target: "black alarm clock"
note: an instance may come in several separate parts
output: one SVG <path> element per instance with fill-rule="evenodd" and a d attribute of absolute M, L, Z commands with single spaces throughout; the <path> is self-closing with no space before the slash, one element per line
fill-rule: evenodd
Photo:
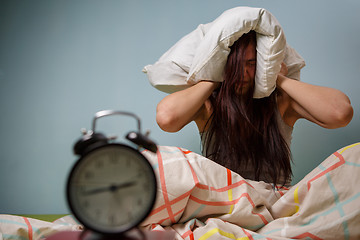
<path fill-rule="evenodd" d="M 102 117 L 113 115 L 123 115 L 134 117 L 138 123 L 138 132 L 133 131 L 127 134 L 126 138 L 137 145 L 153 152 L 157 151 L 157 145 L 145 135 L 141 134 L 141 130 L 140 119 L 134 114 L 127 112 L 108 110 L 97 112 L 93 120 L 92 131 L 87 132 L 85 130 L 81 139 L 76 142 L 74 146 L 74 153 L 80 157 L 72 168 L 68 177 L 66 189 L 67 193 L 67 199 L 70 210 L 80 223 L 88 230 L 90 230 L 103 238 L 110 237 L 119 236 L 136 227 L 148 216 L 154 205 L 157 190 L 157 184 L 155 175 L 152 167 L 147 159 L 138 150 L 126 144 L 115 142 L 113 138 L 110 139 L 104 135 L 95 131 L 95 126 L 96 120 Z"/>

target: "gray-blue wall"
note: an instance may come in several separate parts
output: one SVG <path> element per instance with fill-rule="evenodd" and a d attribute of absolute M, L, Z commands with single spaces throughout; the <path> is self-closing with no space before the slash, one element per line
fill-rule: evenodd
<path fill-rule="evenodd" d="M 133 112 L 141 117 L 144 129 L 150 129 L 152 138 L 162 145 L 174 145 L 200 152 L 200 142 L 195 125 L 191 124 L 178 133 L 164 133 L 157 127 L 155 120 L 155 105 L 166 95 L 151 87 L 145 74 L 141 72 L 143 66 L 154 62 L 171 46 L 183 36 L 193 30 L 198 24 L 210 22 L 227 9 L 241 5 L 266 8 L 275 15 L 284 28 L 288 42 L 305 58 L 307 65 L 302 72 L 302 81 L 337 88 L 345 92 L 351 99 L 355 112 L 353 120 L 346 128 L 331 130 L 323 129 L 301 119 L 295 126 L 292 148 L 294 159 L 294 184 L 325 158 L 341 147 L 359 141 L 360 123 L 359 113 L 360 65 L 360 2 L 356 0 L 299 0 L 295 1 L 281 0 L 272 1 L 266 0 L 251 1 L 227 0 L 112 0 L 97 1 L 93 0 L 33 0 L 0 0 L 0 200 L 0 213 L 25 214 L 69 213 L 64 194 L 66 177 L 76 158 L 72 153 L 72 145 L 80 135 L 80 127 L 91 128 L 91 121 L 95 112 L 106 109 L 124 110 Z M 135 120 L 115 116 L 99 120 L 97 129 L 109 134 L 119 134 L 122 141 L 125 132 L 136 129 Z"/>

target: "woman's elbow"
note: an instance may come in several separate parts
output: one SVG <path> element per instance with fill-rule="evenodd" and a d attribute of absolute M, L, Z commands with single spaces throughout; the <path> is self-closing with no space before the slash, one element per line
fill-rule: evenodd
<path fill-rule="evenodd" d="M 332 128 L 338 128 L 347 126 L 351 121 L 353 117 L 353 109 L 350 102 L 343 104 L 343 106 L 337 108 L 334 112 L 334 127 Z"/>
<path fill-rule="evenodd" d="M 158 125 L 163 131 L 170 132 L 176 132 L 180 130 L 182 129 L 178 126 L 177 127 L 177 122 L 178 122 L 175 116 L 172 112 L 162 108 L 158 106 L 157 108 L 156 117 L 156 121 Z"/>

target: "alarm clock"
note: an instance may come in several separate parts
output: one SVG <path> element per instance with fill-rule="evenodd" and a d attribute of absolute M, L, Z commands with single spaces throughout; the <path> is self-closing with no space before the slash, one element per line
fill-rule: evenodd
<path fill-rule="evenodd" d="M 113 138 L 108 138 L 103 134 L 95 131 L 96 122 L 99 118 L 112 115 L 124 115 L 132 117 L 136 119 L 138 123 L 138 132 L 133 131 L 127 134 L 126 138 L 140 147 L 156 152 L 157 148 L 156 144 L 145 135 L 141 134 L 141 126 L 140 119 L 133 113 L 109 110 L 105 110 L 95 114 L 92 126 L 92 131 L 83 131 L 83 136 L 74 144 L 74 153 L 80 157 L 72 168 L 68 177 L 66 188 L 67 200 L 70 210 L 79 222 L 88 230 L 90 230 L 100 236 L 109 237 L 120 236 L 139 225 L 148 215 L 153 208 L 156 196 L 157 188 L 156 178 L 152 167 L 148 160 L 136 149 L 123 143 L 115 142 Z"/>

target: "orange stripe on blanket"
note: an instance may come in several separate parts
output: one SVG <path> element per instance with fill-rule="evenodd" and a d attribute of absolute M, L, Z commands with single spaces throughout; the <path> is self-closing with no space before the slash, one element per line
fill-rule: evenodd
<path fill-rule="evenodd" d="M 192 153 L 192 151 L 188 150 L 185 151 L 179 148 L 182 153 L 187 154 Z"/>
<path fill-rule="evenodd" d="M 308 232 L 307 232 L 305 233 L 304 233 L 295 237 L 292 238 L 295 239 L 301 239 L 308 238 L 308 237 L 315 240 L 322 240 L 322 238 L 320 238 Z"/>
<path fill-rule="evenodd" d="M 170 205 L 172 205 L 184 199 L 190 195 L 192 191 L 193 190 L 189 190 L 189 191 L 170 201 Z M 167 205 L 165 204 L 151 211 L 152 212 L 148 215 L 151 216 L 167 208 Z"/>
<path fill-rule="evenodd" d="M 190 195 L 192 190 L 191 190 L 187 192 L 174 199 L 170 201 L 167 202 L 171 205 L 172 205 L 182 200 Z M 195 185 L 199 183 L 199 181 L 196 174 L 189 161 L 187 159 L 187 162 L 190 168 L 194 181 Z M 149 215 L 150 216 L 151 216 L 163 210 L 168 207 L 168 204 L 165 203 L 165 204 L 153 210 Z M 185 152 L 179 148 L 178 149 L 184 154 L 184 158 L 186 153 L 187 152 Z M 159 166 L 160 168 L 160 165 Z M 165 183 L 165 180 L 164 181 Z"/>
<path fill-rule="evenodd" d="M 249 239 L 249 240 L 253 240 L 253 238 L 251 234 L 244 230 L 246 229 L 242 228 L 241 228 L 246 235 Z"/>
<path fill-rule="evenodd" d="M 202 200 L 193 196 L 190 196 L 190 199 L 198 203 L 211 206 L 226 206 L 238 203 L 241 198 L 246 197 L 254 208 L 255 206 L 248 193 L 243 193 L 240 197 L 234 200 L 230 201 L 218 201 L 214 202 L 210 201 Z"/>
<path fill-rule="evenodd" d="M 160 182 L 164 200 L 165 202 L 165 206 L 172 223 L 174 223 L 176 222 L 172 210 L 171 205 L 169 201 L 166 185 L 165 178 L 164 168 L 162 158 L 160 151 L 157 151 L 158 164 L 159 168 Z"/>
<path fill-rule="evenodd" d="M 263 215 L 259 213 L 254 213 L 256 212 L 252 211 L 252 214 L 258 215 L 262 220 L 265 225 L 269 223 Z"/>
<path fill-rule="evenodd" d="M 227 180 L 228 186 L 232 185 L 232 178 L 231 171 L 229 169 L 225 169 L 227 170 Z"/>
<path fill-rule="evenodd" d="M 180 236 L 184 239 L 189 236 L 189 238 L 190 240 L 194 240 L 194 238 L 192 230 L 189 230 L 182 235 Z"/>
<path fill-rule="evenodd" d="M 255 188 L 245 180 L 242 180 L 240 181 L 225 187 L 216 189 L 216 188 L 208 186 L 208 185 L 201 184 L 197 184 L 196 187 L 201 189 L 214 191 L 219 192 L 224 192 L 242 185 L 245 184 L 249 185 L 250 187 Z"/>
<path fill-rule="evenodd" d="M 337 152 L 333 153 L 340 161 L 337 163 L 333 165 L 317 175 L 315 177 L 308 181 L 307 186 L 308 186 L 308 190 L 309 190 L 311 186 L 311 182 L 323 176 L 327 173 L 335 169 L 344 164 L 345 164 L 345 160 L 341 154 Z"/>
<path fill-rule="evenodd" d="M 227 171 L 227 184 L 228 186 L 232 185 L 232 175 L 230 170 L 228 168 Z M 232 201 L 233 199 L 233 194 L 232 189 L 229 189 L 228 191 L 228 195 L 229 201 Z M 235 205 L 231 205 L 228 213 L 231 214 L 233 212 L 234 206 Z"/>
<path fill-rule="evenodd" d="M 190 196 L 190 199 L 200 204 L 202 204 L 210 206 L 225 206 L 237 204 L 240 200 L 240 199 L 244 197 L 248 199 L 249 203 L 251 204 L 253 208 L 255 208 L 255 204 L 254 203 L 250 197 L 248 193 L 243 193 L 240 197 L 234 200 L 230 201 L 220 201 L 214 202 L 202 200 L 193 196 Z M 252 210 L 252 214 L 258 215 L 262 220 L 265 223 L 263 224 L 268 224 L 268 222 L 265 217 L 261 214 L 260 213 L 256 213 L 253 211 Z"/>
<path fill-rule="evenodd" d="M 183 154 L 186 159 L 187 162 L 190 168 L 193 178 L 195 184 L 196 186 L 199 182 L 198 178 L 196 174 L 189 161 L 185 155 L 186 154 L 188 153 L 186 152 L 192 152 L 190 151 L 184 151 L 180 149 L 182 148 L 178 148 Z"/>
<path fill-rule="evenodd" d="M 157 223 L 161 225 L 163 222 L 170 219 L 171 221 L 171 218 L 169 217 L 162 219 Z M 180 210 L 174 214 L 173 216 L 174 218 L 174 215 L 176 216 L 184 212 L 185 208 L 184 208 Z"/>
<path fill-rule="evenodd" d="M 33 230 L 31 225 L 28 219 L 29 218 L 24 217 L 23 218 L 25 222 L 28 227 L 28 239 L 30 240 L 34 239 L 32 238 L 33 236 Z"/>
<path fill-rule="evenodd" d="M 235 200 L 229 201 L 218 201 L 214 202 L 202 200 L 196 197 L 192 196 L 190 196 L 190 199 L 198 203 L 210 206 L 226 206 L 236 204 L 241 198 L 241 197 Z"/>

